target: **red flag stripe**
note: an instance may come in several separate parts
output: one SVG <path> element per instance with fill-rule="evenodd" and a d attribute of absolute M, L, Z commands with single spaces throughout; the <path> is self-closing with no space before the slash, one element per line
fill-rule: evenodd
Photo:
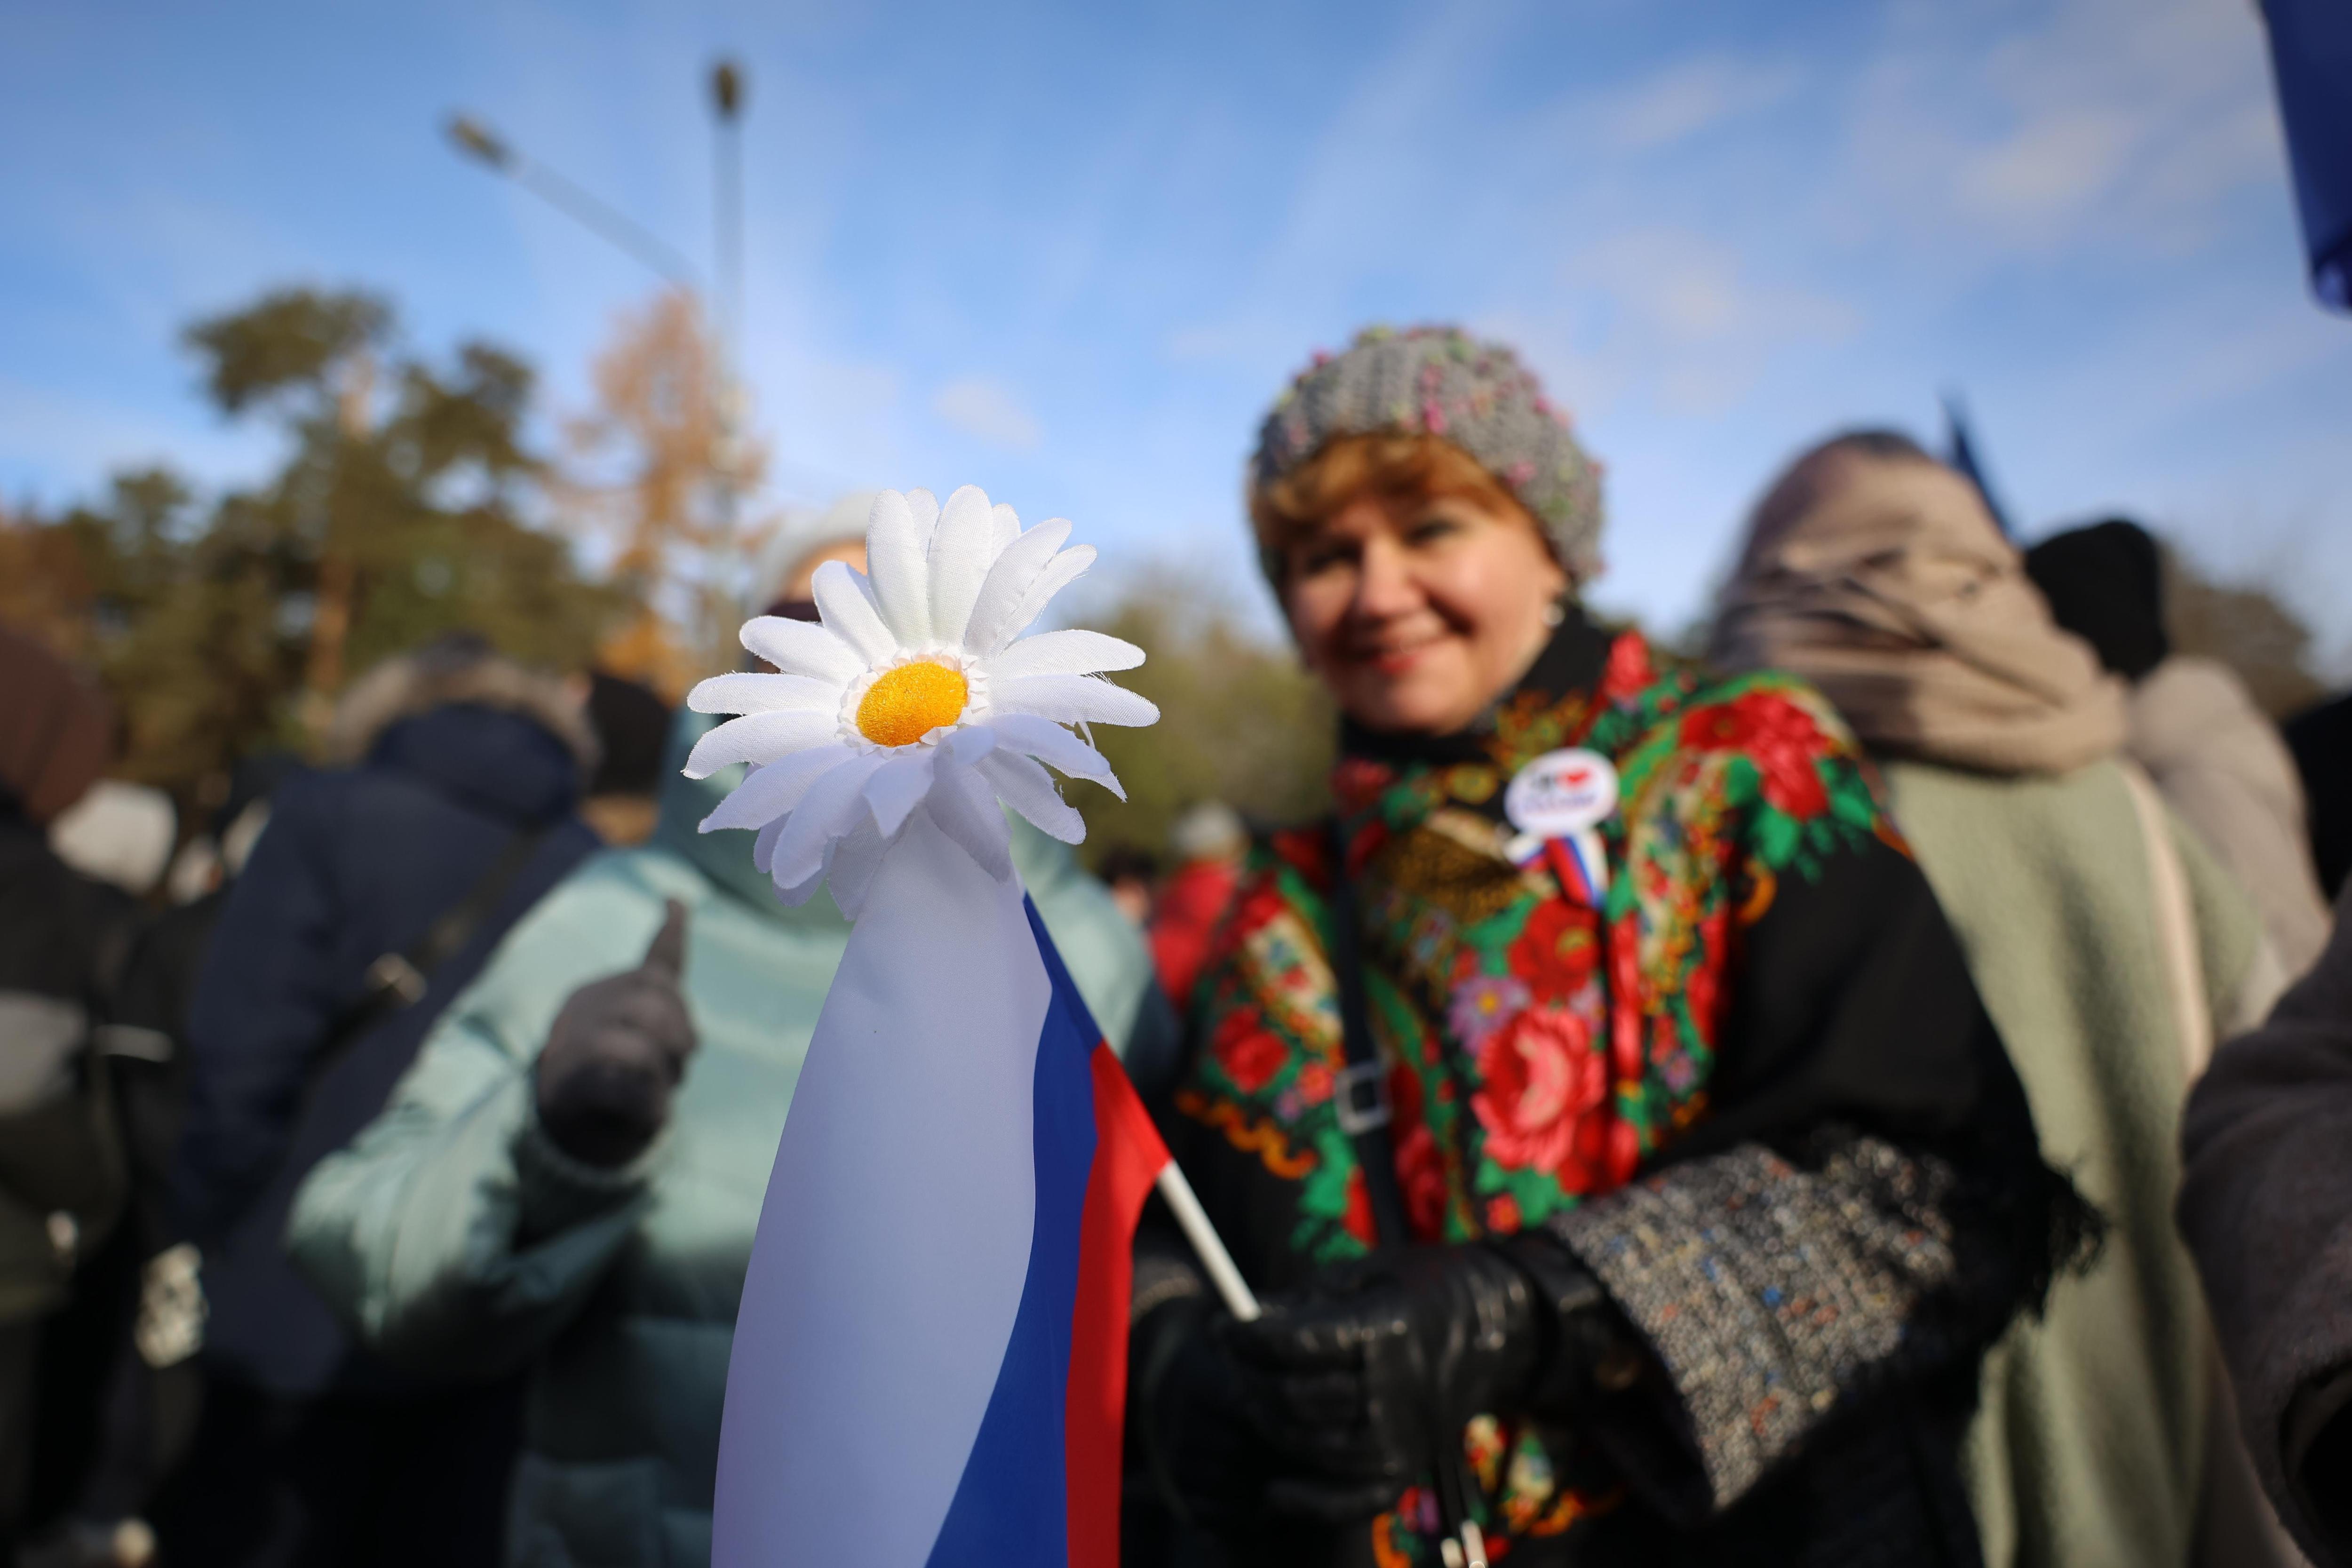
<path fill-rule="evenodd" d="M 1092 1056 L 1097 1141 L 1081 1222 L 1079 1259 L 1065 1417 L 1069 1568 L 1118 1568 L 1124 1402 L 1134 1232 L 1144 1203 L 1171 1157 L 1113 1052 L 1098 1044 Z"/>

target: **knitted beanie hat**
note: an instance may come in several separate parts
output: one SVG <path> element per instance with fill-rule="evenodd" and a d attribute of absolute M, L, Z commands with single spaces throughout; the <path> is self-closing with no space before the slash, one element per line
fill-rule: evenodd
<path fill-rule="evenodd" d="M 1566 415 L 1549 402 L 1537 380 L 1505 345 L 1479 342 L 1455 327 L 1424 326 L 1400 331 L 1379 326 L 1361 331 L 1347 351 L 1336 356 L 1320 353 L 1281 395 L 1264 421 L 1249 476 L 1252 491 L 1262 490 L 1308 460 L 1334 439 L 1365 434 L 1429 435 L 1455 444 L 1500 480 L 1538 521 L 1559 563 L 1580 583 L 1597 575 L 1602 513 L 1599 464 L 1589 458 L 1572 436 Z"/>

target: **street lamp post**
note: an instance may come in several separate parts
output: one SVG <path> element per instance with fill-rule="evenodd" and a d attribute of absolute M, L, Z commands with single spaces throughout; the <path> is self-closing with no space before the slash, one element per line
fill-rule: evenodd
<path fill-rule="evenodd" d="M 460 113 L 448 121 L 446 132 L 459 153 L 512 179 L 709 306 L 709 389 L 713 425 L 709 460 L 717 562 L 725 579 L 721 593 L 731 611 L 749 589 L 734 558 L 740 499 L 742 395 L 737 373 L 743 292 L 740 120 L 746 95 L 745 74 L 733 59 L 721 59 L 711 69 L 709 85 L 714 119 L 714 288 L 706 295 L 692 264 L 667 242 L 559 173 L 522 154 L 480 121 Z"/>
<path fill-rule="evenodd" d="M 710 71 L 709 87 L 715 126 L 714 149 L 714 269 L 718 300 L 730 338 L 740 327 L 743 280 L 742 171 L 740 121 L 746 93 L 744 74 L 737 62 L 722 58 Z"/>
<path fill-rule="evenodd" d="M 700 288 L 692 264 L 662 239 L 557 172 L 520 153 L 479 121 L 458 114 L 448 121 L 446 131 L 459 153 L 516 181 L 677 285 L 698 293 Z"/>
<path fill-rule="evenodd" d="M 729 575 L 729 595 L 742 609 L 749 594 L 757 590 L 737 567 L 735 548 L 740 489 L 741 390 L 738 374 L 742 322 L 743 245 L 740 117 L 745 97 L 744 74 L 733 59 L 720 59 L 710 71 L 709 85 L 714 121 L 714 390 L 715 405 L 714 499 L 719 557 Z"/>

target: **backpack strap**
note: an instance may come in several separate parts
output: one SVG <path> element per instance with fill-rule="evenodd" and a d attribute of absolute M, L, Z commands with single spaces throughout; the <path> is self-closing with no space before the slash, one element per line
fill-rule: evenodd
<path fill-rule="evenodd" d="M 313 1089 L 341 1060 L 362 1035 L 426 995 L 434 973 L 467 943 L 503 900 L 552 829 L 543 825 L 517 831 L 465 895 L 440 913 L 413 944 L 381 955 L 367 968 L 363 992 L 334 1019 L 313 1058 L 309 1078 Z"/>

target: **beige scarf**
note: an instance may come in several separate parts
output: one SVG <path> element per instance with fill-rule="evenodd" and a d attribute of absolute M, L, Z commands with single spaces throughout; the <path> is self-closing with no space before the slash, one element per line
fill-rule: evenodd
<path fill-rule="evenodd" d="M 2125 732 L 2124 690 L 2084 642 L 2059 629 L 1974 489 L 1963 477 L 1931 460 L 1832 447 L 1800 461 L 1759 506 L 1739 572 L 1721 595 L 1710 657 L 1727 668 L 1780 668 L 1811 680 L 1842 711 L 1868 748 L 1999 773 L 2060 773 L 2117 752 Z"/>

